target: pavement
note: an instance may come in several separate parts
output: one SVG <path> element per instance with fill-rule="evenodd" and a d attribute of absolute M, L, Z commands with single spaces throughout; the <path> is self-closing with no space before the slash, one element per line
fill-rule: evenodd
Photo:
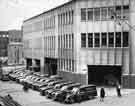
<path fill-rule="evenodd" d="M 0 95 L 2 96 L 6 96 L 4 95 L 10 94 L 13 98 L 15 100 L 20 104 L 23 106 L 65 106 L 68 104 L 65 104 L 53 101 L 51 99 L 47 99 L 45 96 L 41 96 L 39 93 L 39 92 L 29 89 L 28 92 L 24 92 L 22 88 L 24 87 L 22 85 L 12 81 L 4 82 L 0 81 Z M 98 95 L 95 99 L 90 100 L 81 102 L 82 103 L 77 103 L 71 104 L 69 105 L 76 106 L 94 106 L 134 106 L 135 102 L 135 89 L 121 89 L 122 97 L 117 97 L 116 87 L 105 87 L 104 86 L 106 95 L 104 99 L 104 102 L 100 102 L 99 93 L 100 95 L 100 88 L 102 87 L 97 87 Z M 5 68 L 5 70 L 9 69 L 15 69 L 12 67 L 13 68 L 8 67 L 10 68 Z"/>
<path fill-rule="evenodd" d="M 15 100 L 23 106 L 63 106 L 68 104 L 64 104 L 57 102 L 50 100 L 52 99 L 48 99 L 44 96 L 41 96 L 39 93 L 39 92 L 29 89 L 28 92 L 24 92 L 22 89 L 23 86 L 12 81 L 5 82 L 1 82 L 0 80 L 0 95 L 2 96 L 6 96 L 4 95 L 10 94 L 13 98 Z M 80 104 L 78 103 L 70 104 L 73 106 L 79 106 L 77 105 L 84 106 L 102 106 L 134 106 L 135 102 L 134 97 L 135 99 L 135 89 L 122 89 L 122 97 L 117 97 L 116 93 L 116 89 L 114 88 L 105 88 L 106 96 L 104 100 L 104 102 L 100 102 L 100 100 L 99 96 L 95 98 L 96 99 L 81 102 Z M 98 95 L 99 95 L 100 87 L 97 87 Z"/>

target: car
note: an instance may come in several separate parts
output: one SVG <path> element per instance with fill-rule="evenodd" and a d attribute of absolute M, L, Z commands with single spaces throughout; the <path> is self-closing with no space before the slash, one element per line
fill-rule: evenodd
<path fill-rule="evenodd" d="M 14 81 L 16 80 L 16 78 L 20 76 L 22 72 L 20 71 L 17 71 L 13 72 L 9 74 L 9 78 Z"/>
<path fill-rule="evenodd" d="M 40 84 L 36 85 L 36 89 L 39 91 L 43 90 L 40 88 L 43 88 L 47 86 L 49 84 L 47 83 L 53 82 L 59 80 L 57 79 L 51 79 L 49 77 L 46 81 Z"/>
<path fill-rule="evenodd" d="M 64 102 L 65 99 L 67 94 L 70 92 L 71 92 L 71 91 L 74 87 L 78 87 L 82 85 L 79 83 L 75 83 L 73 84 L 62 87 L 60 91 L 54 93 L 53 98 L 53 100 L 61 102 Z"/>
<path fill-rule="evenodd" d="M 54 75 L 50 76 L 50 79 L 57 79 L 61 80 L 63 78 L 61 76 L 57 75 Z"/>
<path fill-rule="evenodd" d="M 37 90 L 38 90 L 38 86 L 44 83 L 47 79 L 43 78 L 40 78 L 40 80 L 33 83 L 32 85 L 32 89 Z"/>
<path fill-rule="evenodd" d="M 64 80 L 55 80 L 57 81 L 53 81 L 47 84 L 47 86 L 45 87 L 40 88 L 40 94 L 42 95 L 46 95 L 48 93 L 46 91 L 49 89 L 53 89 L 53 87 L 57 84 L 64 82 L 66 81 Z"/>
<path fill-rule="evenodd" d="M 19 80 L 20 83 L 23 84 L 29 79 L 32 78 L 32 75 L 30 75 L 26 76 L 26 77 Z"/>
<path fill-rule="evenodd" d="M 93 98 L 97 96 L 97 92 L 96 87 L 95 85 L 85 85 L 81 86 L 77 88 L 76 87 L 74 88 L 73 89 L 70 93 L 67 94 L 64 102 L 67 103 L 81 102 L 83 100 L 87 100 Z"/>
<path fill-rule="evenodd" d="M 58 91 L 64 86 L 66 86 L 74 83 L 75 82 L 67 81 L 69 82 L 59 83 L 61 84 L 56 84 L 56 85 L 53 89 L 49 89 L 47 94 L 47 98 L 52 98 L 53 97 L 53 93 L 57 92 Z"/>

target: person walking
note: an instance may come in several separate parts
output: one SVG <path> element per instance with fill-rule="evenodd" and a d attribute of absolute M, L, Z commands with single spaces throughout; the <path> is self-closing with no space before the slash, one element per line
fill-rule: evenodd
<path fill-rule="evenodd" d="M 100 89 L 100 101 L 103 102 L 104 100 L 105 95 L 105 91 L 103 87 Z"/>
<path fill-rule="evenodd" d="M 117 96 L 120 97 L 121 97 L 121 87 L 119 83 L 117 81 L 116 86 Z"/>

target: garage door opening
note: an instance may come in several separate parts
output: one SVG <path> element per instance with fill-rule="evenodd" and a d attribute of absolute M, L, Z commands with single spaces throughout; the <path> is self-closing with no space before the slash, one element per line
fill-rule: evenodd
<path fill-rule="evenodd" d="M 121 66 L 97 66 L 99 65 L 94 66 L 88 65 L 88 84 L 104 85 L 107 85 L 114 86 L 116 83 L 117 80 L 121 85 Z"/>

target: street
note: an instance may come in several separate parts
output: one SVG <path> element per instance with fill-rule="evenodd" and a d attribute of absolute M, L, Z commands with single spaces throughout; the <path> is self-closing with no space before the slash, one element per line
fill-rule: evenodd
<path fill-rule="evenodd" d="M 22 85 L 16 83 L 16 82 L 11 81 L 5 82 L 1 82 L 0 80 L 0 95 L 2 96 L 6 96 L 4 95 L 10 94 L 13 98 L 15 100 L 20 104 L 23 106 L 46 106 L 44 105 L 51 106 L 62 106 L 67 104 L 65 104 L 53 101 L 50 99 L 46 99 L 46 97 L 44 96 L 40 96 L 39 92 L 35 91 L 34 91 L 30 89 L 29 90 L 28 92 L 24 92 L 22 89 Z M 77 103 L 72 104 L 70 105 L 76 106 L 80 105 L 81 106 L 85 106 L 83 105 L 88 106 L 133 106 L 135 102 L 134 103 L 135 94 L 135 90 L 133 89 L 126 89 L 122 90 L 122 97 L 120 98 L 115 95 L 115 88 L 106 88 L 106 98 L 105 96 L 104 102 L 100 102 L 99 97 L 96 98 L 92 100 L 84 101 L 79 104 Z M 97 89 L 98 91 L 98 95 L 99 93 L 99 88 Z"/>

